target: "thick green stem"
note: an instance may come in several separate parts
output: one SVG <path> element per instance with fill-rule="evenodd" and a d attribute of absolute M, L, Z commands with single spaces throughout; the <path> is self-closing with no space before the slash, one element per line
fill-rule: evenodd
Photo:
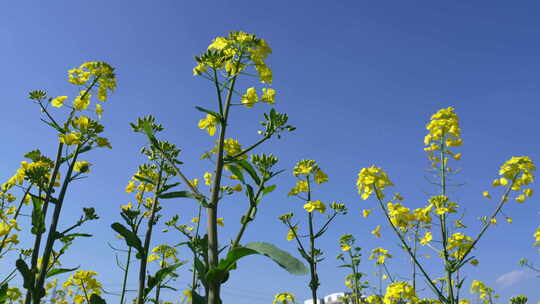
<path fill-rule="evenodd" d="M 143 251 L 141 256 L 141 260 L 139 272 L 139 287 L 137 300 L 137 304 L 144 304 L 146 295 L 144 293 L 146 282 L 146 271 L 148 260 L 148 253 L 150 245 L 151 238 L 158 204 L 158 194 L 160 190 L 162 181 L 163 167 L 164 163 L 162 162 L 160 165 L 160 169 L 156 186 L 156 191 L 151 210 L 151 212 L 145 237 Z"/>
<path fill-rule="evenodd" d="M 440 227 L 441 229 L 441 235 L 443 246 L 443 255 L 445 262 L 446 282 L 447 280 L 448 296 L 449 304 L 454 304 L 455 302 L 452 280 L 453 271 L 450 266 L 451 263 L 448 251 L 447 241 L 448 239 L 448 235 L 446 223 L 446 213 L 439 216 Z M 440 145 L 440 162 L 441 194 L 442 196 L 446 196 L 446 161 L 447 157 L 445 155 L 445 134 L 443 133 Z"/>
<path fill-rule="evenodd" d="M 215 169 L 215 174 L 209 205 L 207 209 L 207 223 L 208 245 L 208 257 L 209 267 L 212 268 L 217 266 L 219 262 L 218 242 L 217 221 L 218 205 L 221 182 L 224 164 L 224 143 L 228 121 L 229 112 L 235 84 L 238 76 L 234 76 L 229 87 L 223 114 L 218 142 L 217 159 Z M 208 287 L 207 302 L 209 304 L 220 304 L 220 282 L 211 282 Z M 240 54 L 237 64 L 237 68 L 240 63 L 243 54 Z M 220 98 L 220 89 L 217 96 Z M 213 80 L 217 83 L 217 77 Z M 218 103 L 222 104 L 221 99 Z"/>
<path fill-rule="evenodd" d="M 57 229 L 61 211 L 69 183 L 70 183 L 74 167 L 78 157 L 81 145 L 77 145 L 76 149 L 65 177 L 55 206 L 51 224 L 49 229 L 45 246 L 40 270 L 37 277 L 36 283 L 33 289 L 32 294 L 33 304 L 39 304 L 41 300 L 45 295 L 44 288 L 43 288 L 46 277 L 49 262 L 53 249 L 54 243 L 57 238 Z M 49 199 L 52 192 L 52 190 L 46 194 Z M 54 180 L 52 177 L 50 182 L 54 184 Z"/>

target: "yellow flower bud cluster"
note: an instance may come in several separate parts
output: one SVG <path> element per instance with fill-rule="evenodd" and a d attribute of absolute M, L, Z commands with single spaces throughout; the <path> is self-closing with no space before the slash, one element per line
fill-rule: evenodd
<path fill-rule="evenodd" d="M 296 303 L 295 299 L 293 294 L 288 292 L 284 292 L 276 294 L 272 303 L 273 304 L 289 304 Z"/>
<path fill-rule="evenodd" d="M 471 246 L 473 241 L 471 237 L 458 232 L 453 234 L 448 238 L 447 243 L 447 248 L 448 252 L 452 252 L 449 254 L 456 259 L 462 259 Z"/>
<path fill-rule="evenodd" d="M 516 201 L 520 203 L 524 202 L 527 198 L 532 196 L 533 190 L 529 188 L 522 188 L 534 181 L 534 177 L 533 172 L 537 169 L 530 158 L 526 156 L 521 157 L 513 157 L 502 165 L 499 171 L 500 178 L 494 180 L 492 184 L 494 187 L 501 186 L 506 186 L 511 181 L 513 181 L 511 189 L 513 191 L 522 191 L 515 199 Z"/>
<path fill-rule="evenodd" d="M 452 155 L 455 160 L 459 160 L 461 157 L 461 153 L 455 153 L 447 149 L 448 148 L 461 146 L 463 142 L 461 138 L 461 131 L 459 125 L 459 119 L 455 112 L 453 107 L 447 107 L 449 108 L 439 110 L 439 111 L 431 116 L 431 121 L 427 124 L 426 128 L 429 132 L 424 139 L 424 145 L 428 147 L 423 148 L 428 152 L 428 157 L 432 162 L 432 166 L 436 167 L 439 162 L 443 161 L 446 167 L 447 158 L 443 156 L 442 160 L 434 155 L 434 151 L 444 150 L 445 153 Z M 446 169 L 450 172 L 449 168 Z"/>
<path fill-rule="evenodd" d="M 389 179 L 387 174 L 379 167 L 372 166 L 370 167 L 361 169 L 358 175 L 357 183 L 357 187 L 362 199 L 366 200 L 373 192 L 376 188 L 378 198 L 382 199 L 384 196 L 382 192 L 385 188 L 389 186 L 393 186 L 393 183 Z"/>
<path fill-rule="evenodd" d="M 454 202 L 449 201 L 448 197 L 443 195 L 437 195 L 439 196 L 434 196 L 429 199 L 429 203 L 428 207 L 434 207 L 435 209 L 435 213 L 438 215 L 442 215 L 450 213 L 456 213 L 459 206 Z"/>
<path fill-rule="evenodd" d="M 238 31 L 240 32 L 230 32 L 228 37 L 216 37 L 208 47 L 208 51 L 216 52 L 217 56 L 206 56 L 196 57 L 197 65 L 193 69 L 193 75 L 201 75 L 207 72 L 208 68 L 221 69 L 230 76 L 238 75 L 241 72 L 248 66 L 254 66 L 261 82 L 271 84 L 272 82 L 272 72 L 265 62 L 268 56 L 272 51 L 267 42 L 263 39 L 258 38 L 254 35 Z M 250 61 L 247 64 L 245 61 L 246 59 Z"/>
<path fill-rule="evenodd" d="M 470 292 L 473 294 L 479 293 L 479 297 L 482 301 L 482 303 L 486 304 L 491 303 L 492 299 L 491 300 L 491 295 L 494 293 L 493 289 L 489 287 L 484 283 L 475 279 L 471 284 Z"/>
<path fill-rule="evenodd" d="M 377 259 L 376 264 L 378 264 L 380 265 L 385 263 L 386 258 L 392 258 L 392 255 L 389 254 L 388 250 L 381 248 L 377 248 L 373 249 L 371 254 L 369 257 L 370 260 Z"/>
<path fill-rule="evenodd" d="M 355 240 L 353 236 L 350 234 L 345 234 L 341 236 L 339 240 L 340 246 L 342 251 L 346 251 L 344 252 L 350 251 L 353 245 Z"/>

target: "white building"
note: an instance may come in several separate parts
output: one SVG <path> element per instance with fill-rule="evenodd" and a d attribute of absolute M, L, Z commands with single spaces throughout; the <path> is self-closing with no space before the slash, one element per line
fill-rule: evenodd
<path fill-rule="evenodd" d="M 346 294 L 342 292 L 340 293 L 334 293 L 327 295 L 324 297 L 320 299 L 317 299 L 317 303 L 315 304 L 342 304 L 344 303 L 340 301 L 340 298 L 346 295 Z M 304 301 L 304 304 L 314 304 L 312 299 L 309 299 Z"/>

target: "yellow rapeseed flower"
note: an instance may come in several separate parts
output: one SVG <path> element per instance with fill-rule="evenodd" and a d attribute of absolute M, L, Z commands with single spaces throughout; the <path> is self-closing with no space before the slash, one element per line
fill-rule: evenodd
<path fill-rule="evenodd" d="M 372 234 L 378 238 L 382 237 L 381 236 L 380 229 L 381 231 L 381 226 L 379 225 L 375 226 L 377 227 L 370 233 Z"/>
<path fill-rule="evenodd" d="M 59 96 L 51 100 L 51 105 L 54 107 L 60 108 L 61 107 L 64 105 L 64 101 L 69 97 L 66 96 Z"/>
<path fill-rule="evenodd" d="M 209 135 L 212 136 L 214 135 L 217 129 L 217 124 L 218 126 L 219 121 L 216 117 L 210 114 L 207 114 L 206 118 L 199 121 L 198 126 L 201 129 L 206 129 Z"/>
<path fill-rule="evenodd" d="M 321 214 L 325 212 L 326 208 L 325 204 L 320 201 L 321 200 L 317 200 L 315 201 L 310 201 L 304 205 L 304 209 L 308 212 L 310 213 L 314 211 L 315 210 L 320 212 Z"/>

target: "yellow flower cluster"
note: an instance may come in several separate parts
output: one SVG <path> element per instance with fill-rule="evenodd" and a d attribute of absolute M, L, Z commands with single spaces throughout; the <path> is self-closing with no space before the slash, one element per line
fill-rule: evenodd
<path fill-rule="evenodd" d="M 420 240 L 420 244 L 425 246 L 426 245 L 430 243 L 433 237 L 432 238 L 432 233 L 430 231 L 426 231 L 424 235 Z"/>
<path fill-rule="evenodd" d="M 301 193 L 307 193 L 309 190 L 309 186 L 307 181 L 303 180 L 299 180 L 296 184 L 294 188 L 293 188 L 289 191 L 288 196 L 292 196 L 297 195 Z"/>
<path fill-rule="evenodd" d="M 296 165 L 293 170 L 293 175 L 297 177 L 301 175 L 308 176 L 312 175 L 316 183 L 320 184 L 324 183 L 328 181 L 328 175 L 321 170 L 318 166 L 314 160 L 300 160 Z"/>
<path fill-rule="evenodd" d="M 446 147 L 456 147 L 462 145 L 461 132 L 459 125 L 459 119 L 455 112 L 453 107 L 448 107 L 448 108 L 439 110 L 439 111 L 431 116 L 431 121 L 427 124 L 426 128 L 429 132 L 424 139 L 424 143 L 426 146 L 430 146 L 428 151 L 439 150 L 441 145 L 446 145 Z"/>
<path fill-rule="evenodd" d="M 259 96 L 258 96 L 255 87 L 251 87 L 246 90 L 246 93 L 241 96 L 241 100 L 242 104 L 249 108 L 253 107 L 255 103 L 259 102 Z M 265 102 L 269 104 L 275 104 L 275 98 L 276 92 L 274 89 L 270 88 L 263 88 L 262 90 L 263 94 L 261 97 L 260 101 Z"/>
<path fill-rule="evenodd" d="M 472 245 L 473 240 L 470 236 L 462 235 L 464 234 L 457 232 L 459 233 L 454 233 L 448 238 L 447 243 L 447 249 L 451 256 L 458 260 L 463 258 L 465 253 L 467 252 Z"/>
<path fill-rule="evenodd" d="M 480 298 L 484 304 L 487 304 L 491 302 L 490 295 L 494 292 L 493 289 L 489 287 L 482 282 L 477 280 L 473 280 L 471 284 L 470 292 L 474 294 L 478 293 Z"/>
<path fill-rule="evenodd" d="M 418 299 L 416 295 L 413 287 L 406 282 L 394 282 L 387 286 L 386 292 L 383 299 L 383 304 L 392 304 L 411 303 L 415 303 Z M 409 300 L 405 303 L 404 300 Z"/>
<path fill-rule="evenodd" d="M 67 290 L 67 294 L 73 298 L 73 303 L 78 304 L 89 303 L 89 299 L 92 294 L 100 295 L 102 292 L 101 286 L 103 285 L 94 278 L 98 274 L 93 271 L 78 270 L 72 275 L 68 279 L 63 285 L 63 289 Z"/>
<path fill-rule="evenodd" d="M 1 186 L 1 190 L 4 192 L 8 191 L 16 185 L 22 185 L 25 179 L 37 172 L 44 174 L 43 177 L 48 180 L 50 180 L 50 174 L 49 172 L 52 168 L 52 164 L 45 161 L 40 160 L 33 162 L 21 161 L 21 164 L 14 175 L 10 178 Z M 60 176 L 58 173 L 57 178 L 59 182 Z M 55 183 L 55 187 L 60 185 Z"/>
<path fill-rule="evenodd" d="M 293 294 L 288 292 L 284 292 L 276 294 L 272 303 L 273 304 L 283 304 L 296 303 L 295 299 Z"/>
<path fill-rule="evenodd" d="M 372 166 L 368 168 L 363 168 L 359 171 L 357 182 L 357 186 L 359 193 L 364 200 L 368 199 L 376 188 L 377 194 L 381 200 L 384 196 L 382 192 L 385 188 L 389 186 L 393 186 L 393 183 L 389 179 L 386 173 L 379 167 Z"/>
<path fill-rule="evenodd" d="M 459 206 L 454 202 L 450 202 L 448 197 L 443 195 L 437 195 L 439 196 L 434 196 L 429 199 L 429 203 L 428 207 L 434 207 L 435 209 L 435 213 L 438 215 L 443 215 L 449 213 L 456 213 Z"/>
<path fill-rule="evenodd" d="M 297 226 L 293 226 L 291 230 L 290 228 L 287 234 L 287 238 L 286 236 L 287 241 L 292 241 L 295 237 L 296 233 L 297 235 L 298 228 Z"/>
<path fill-rule="evenodd" d="M 522 187 L 529 185 L 534 179 L 533 172 L 537 169 L 530 158 L 526 156 L 521 157 L 513 157 L 502 165 L 499 171 L 500 178 L 494 180 L 492 184 L 494 187 L 507 185 L 509 181 L 514 181 L 510 190 L 517 191 L 523 191 L 515 198 L 516 201 L 521 203 L 525 201 L 527 197 L 532 196 L 533 190 L 529 188 L 522 189 Z"/>
<path fill-rule="evenodd" d="M 384 264 L 386 258 L 392 258 L 392 254 L 391 256 L 388 252 L 388 250 L 381 248 L 376 248 L 374 249 L 373 249 L 371 254 L 369 257 L 370 260 L 377 259 L 376 264 Z"/>
<path fill-rule="evenodd" d="M 401 203 L 397 203 L 387 202 L 388 213 L 391 221 L 393 225 L 397 227 L 402 231 L 406 231 L 409 227 L 411 222 L 416 220 L 415 214 L 411 213 L 409 208 L 404 207 Z"/>
<path fill-rule="evenodd" d="M 90 79 L 97 82 L 98 88 L 98 99 L 101 101 L 106 101 L 107 97 L 107 91 L 114 91 L 117 85 L 114 69 L 109 65 L 103 62 L 87 62 L 82 64 L 79 68 L 75 68 L 68 71 L 68 78 L 70 83 L 77 85 L 87 85 Z"/>
<path fill-rule="evenodd" d="M 350 234 L 345 234 L 341 236 L 339 240 L 340 246 L 342 251 L 346 251 L 344 252 L 350 251 L 354 242 L 354 237 Z"/>
<path fill-rule="evenodd" d="M 163 244 L 156 247 L 151 250 L 152 254 L 148 255 L 148 257 L 147 261 L 150 262 L 158 260 L 160 261 L 160 266 L 161 268 L 165 267 L 169 264 L 167 260 L 170 260 L 170 262 L 175 263 L 179 261 L 177 257 L 177 251 L 175 248 L 165 244 Z"/>
<path fill-rule="evenodd" d="M 238 140 L 231 138 L 224 140 L 224 144 L 223 148 L 226 155 L 231 156 L 237 155 L 238 154 L 242 152 L 242 148 L 241 145 Z M 217 145 L 209 152 L 213 153 L 217 153 L 218 149 Z M 238 159 L 246 159 L 248 155 L 244 154 Z"/>
<path fill-rule="evenodd" d="M 257 71 L 260 81 L 263 83 L 272 84 L 272 72 L 265 61 L 268 56 L 272 51 L 267 42 L 263 39 L 258 38 L 254 35 L 243 32 L 232 32 L 226 37 L 218 37 L 214 39 L 212 43 L 208 46 L 208 50 L 217 52 L 221 57 L 207 56 L 197 57 L 197 65 L 193 70 L 193 75 L 200 75 L 206 72 L 209 67 L 216 69 L 224 69 L 227 74 L 231 76 L 235 76 L 247 67 L 253 65 Z M 248 59 L 250 64 L 243 63 L 243 59 Z"/>
<path fill-rule="evenodd" d="M 452 155 L 455 160 L 461 159 L 461 153 L 455 153 L 446 148 L 462 146 L 463 142 L 461 138 L 461 131 L 459 125 L 459 119 L 455 112 L 453 107 L 447 107 L 449 108 L 439 110 L 439 111 L 431 116 L 431 121 L 427 124 L 426 128 L 429 132 L 424 139 L 424 145 L 428 147 L 423 149 L 428 152 L 428 157 L 432 162 L 432 166 L 435 167 L 443 160 L 446 168 L 447 158 L 443 156 L 444 159 L 442 160 L 434 155 L 434 151 L 439 151 L 443 150 L 447 154 Z M 448 172 L 451 168 L 447 168 Z"/>
<path fill-rule="evenodd" d="M 321 214 L 325 212 L 326 208 L 326 205 L 319 200 L 315 200 L 317 201 L 310 201 L 304 205 L 304 209 L 308 212 L 310 213 L 316 210 L 317 212 L 318 210 Z"/>

